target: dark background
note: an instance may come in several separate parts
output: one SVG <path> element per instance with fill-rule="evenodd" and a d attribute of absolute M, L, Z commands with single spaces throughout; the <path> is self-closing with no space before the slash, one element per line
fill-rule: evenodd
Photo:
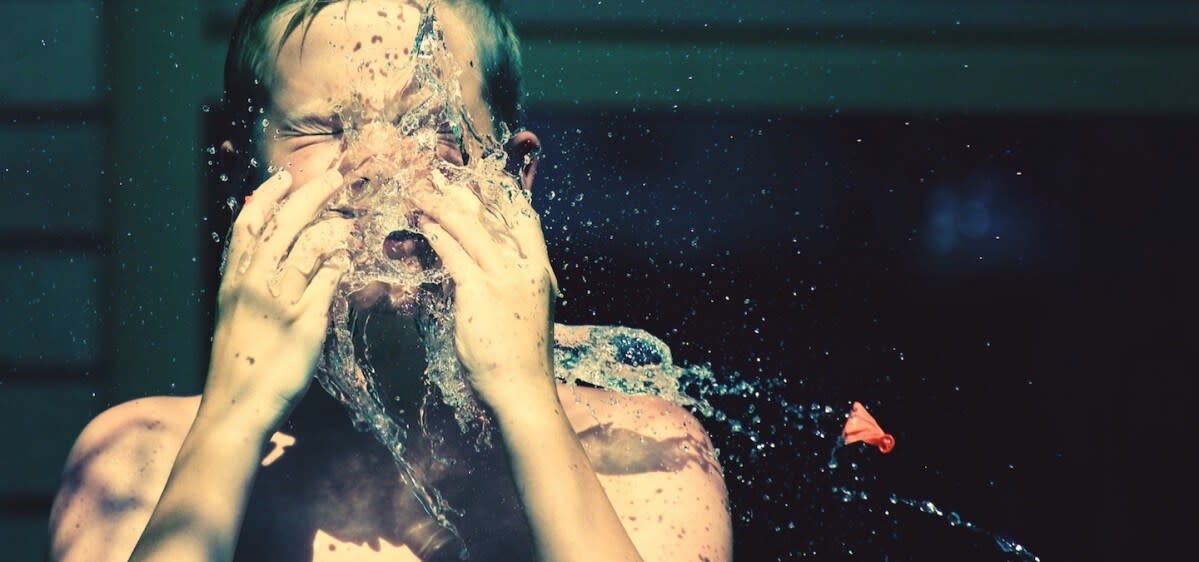
<path fill-rule="evenodd" d="M 709 364 L 720 380 L 747 380 L 760 395 L 713 398 L 716 405 L 752 428 L 766 452 L 721 421 L 705 422 L 721 449 L 735 509 L 737 559 L 1015 560 L 998 549 L 990 532 L 1018 542 L 1045 560 L 1133 560 L 1187 556 L 1191 486 L 1192 379 L 1194 227 L 1190 221 L 1198 109 L 1199 13 L 1186 2 L 822 2 L 677 4 L 511 2 L 524 43 L 529 123 L 546 147 L 535 196 L 564 293 L 557 318 L 565 323 L 630 325 L 663 337 L 680 363 Z M 0 232 L 0 300 L 5 328 L 0 362 L 0 531 L 15 561 L 41 559 L 50 502 L 67 449 L 87 420 L 106 407 L 141 395 L 197 392 L 205 367 L 216 256 L 227 219 L 221 203 L 231 188 L 213 175 L 206 149 L 223 139 L 219 70 L 235 2 L 10 1 L 0 2 L 10 54 L 0 68 L 0 181 L 10 208 Z M 828 469 L 835 433 L 852 400 L 862 401 L 899 443 L 890 456 L 860 447 L 837 451 L 838 469 Z M 901 503 L 929 501 L 988 532 L 976 532 Z M 781 401 L 833 409 L 802 424 L 784 411 Z M 867 494 L 846 503 L 841 488 Z"/>
<path fill-rule="evenodd" d="M 1181 554 L 1183 495 L 1193 367 L 1184 363 L 1194 231 L 1188 226 L 1186 151 L 1193 151 L 1193 120 L 1124 116 L 973 116 L 961 113 L 947 116 L 831 115 L 756 116 L 716 119 L 685 115 L 608 115 L 597 131 L 574 133 L 574 117 L 534 118 L 544 125 L 552 163 L 541 185 L 559 194 L 544 201 L 553 254 L 570 267 L 559 274 L 568 298 L 559 315 L 564 322 L 631 324 L 665 336 L 683 362 L 712 364 L 719 376 L 738 372 L 755 381 L 789 379 L 777 393 L 793 402 L 832 405 L 842 417 L 852 399 L 863 401 L 899 442 L 893 455 L 856 454 L 863 483 L 821 473 L 833 443 L 806 433 L 768 439 L 797 447 L 755 463 L 730 462 L 730 473 L 756 477 L 751 486 L 732 479 L 734 504 L 757 514 L 738 528 L 739 554 L 771 560 L 804 544 L 816 558 L 921 559 L 1004 559 L 989 539 L 901 506 L 883 515 L 888 494 L 927 501 L 1025 546 L 1047 560 L 1134 559 Z M 597 160 L 630 163 L 584 188 L 570 179 L 603 172 L 569 158 L 583 148 Z M 871 492 L 872 500 L 845 505 L 830 489 L 838 485 Z M 758 399 L 764 427 L 779 424 L 779 408 Z M 745 442 L 726 437 L 726 449 L 744 456 Z M 794 500 L 798 509 L 780 508 L 779 496 Z M 799 531 L 772 529 L 797 520 Z M 736 412 L 748 400 L 724 400 Z M 698 194 L 686 186 L 712 181 Z M 579 232 L 579 219 L 598 225 Z"/>

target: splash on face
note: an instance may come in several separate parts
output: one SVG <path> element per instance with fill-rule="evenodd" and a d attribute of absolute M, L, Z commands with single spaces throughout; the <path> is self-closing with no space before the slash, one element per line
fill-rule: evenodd
<path fill-rule="evenodd" d="M 349 217 L 354 225 L 348 239 L 334 242 L 350 256 L 349 268 L 331 305 L 329 334 L 317 377 L 324 389 L 344 403 L 357 424 L 370 432 L 391 451 L 406 479 L 427 510 L 448 528 L 447 511 L 434 490 L 429 492 L 403 456 L 406 433 L 387 410 L 367 354 L 355 353 L 353 317 L 380 313 L 416 316 L 426 356 L 425 379 L 451 409 L 461 429 L 479 428 L 478 445 L 488 443 L 488 422 L 463 375 L 453 344 L 452 283 L 423 238 L 415 216 L 420 212 L 411 197 L 415 193 L 461 185 L 473 191 L 484 205 L 480 220 L 505 222 L 517 209 L 513 202 L 528 195 L 505 170 L 507 132 L 497 135 L 482 95 L 482 79 L 469 29 L 451 10 L 383 0 L 361 0 L 320 10 L 305 32 L 303 24 L 283 43 L 271 82 L 272 106 L 265 115 L 258 136 L 262 154 L 271 168 L 289 170 L 298 189 L 333 167 L 340 171 L 346 184 L 309 228 L 310 233 L 331 217 Z M 274 18 L 272 31 L 277 39 L 294 12 L 285 10 Z"/>
<path fill-rule="evenodd" d="M 260 139 L 266 161 L 275 168 L 290 170 L 298 187 L 330 168 L 338 168 L 347 183 L 329 208 L 331 213 L 354 218 L 355 230 L 347 244 L 353 263 L 339 296 L 347 297 L 350 307 L 416 314 L 416 302 L 422 290 L 446 283 L 445 276 L 416 226 L 417 210 L 409 199 L 414 190 L 435 189 L 448 183 L 469 185 L 492 212 L 485 220 L 503 220 L 499 202 L 511 197 L 516 185 L 504 173 L 503 139 L 497 139 L 482 92 L 482 79 L 470 33 L 453 11 L 441 7 L 430 20 L 431 11 L 409 3 L 369 0 L 326 8 L 315 16 L 309 29 L 300 28 L 289 36 L 279 54 L 272 83 L 273 105 L 263 121 Z M 275 18 L 272 33 L 279 37 L 293 10 L 286 10 Z"/>

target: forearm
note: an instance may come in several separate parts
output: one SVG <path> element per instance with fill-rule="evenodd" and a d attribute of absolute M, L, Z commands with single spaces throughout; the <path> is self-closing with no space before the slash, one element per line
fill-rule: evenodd
<path fill-rule="evenodd" d="M 522 393 L 518 404 L 505 408 L 494 408 L 508 453 L 515 481 L 526 511 L 541 560 L 558 562 L 571 561 L 640 561 L 641 557 L 621 523 L 598 479 L 551 385 L 550 391 Z"/>
<path fill-rule="evenodd" d="M 260 460 L 262 447 L 270 433 L 260 421 L 252 420 L 253 412 L 243 412 L 229 405 L 202 404 L 196 419 L 182 445 L 165 488 L 129 561 L 211 562 L 232 560 L 248 497 Z"/>
<path fill-rule="evenodd" d="M 325 205 L 342 186 L 340 173 L 330 170 L 301 186 L 293 186 L 291 173 L 283 170 L 261 185 L 236 218 L 225 259 L 234 266 L 222 272 L 210 368 L 199 410 L 180 448 L 165 486 L 130 559 L 138 561 L 202 562 L 231 560 L 264 444 L 291 407 L 300 400 L 309 385 L 328 328 L 330 303 L 344 273 L 344 260 L 324 258 L 338 253 L 353 227 L 350 219 L 317 219 Z"/>

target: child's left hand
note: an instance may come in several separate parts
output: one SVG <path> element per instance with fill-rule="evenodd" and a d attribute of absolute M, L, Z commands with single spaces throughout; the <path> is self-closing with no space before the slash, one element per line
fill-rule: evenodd
<path fill-rule="evenodd" d="M 431 186 L 412 195 L 422 214 L 419 226 L 453 280 L 455 295 L 455 344 L 469 381 L 482 400 L 499 413 L 506 407 L 520 407 L 532 393 L 556 395 L 552 373 L 552 309 L 557 293 L 557 282 L 549 262 L 539 218 L 523 195 L 497 202 L 502 218 L 489 213 L 474 190 L 447 182 L 438 189 Z"/>

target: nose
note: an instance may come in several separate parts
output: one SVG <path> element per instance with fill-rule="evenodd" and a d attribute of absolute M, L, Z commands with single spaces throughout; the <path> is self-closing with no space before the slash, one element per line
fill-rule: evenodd
<path fill-rule="evenodd" d="M 340 163 L 338 167 L 350 188 L 357 195 L 364 195 L 388 178 L 394 177 L 403 166 L 402 155 L 403 139 L 396 128 L 385 123 L 369 123 L 345 138 Z"/>
<path fill-rule="evenodd" d="M 381 120 L 376 120 L 364 124 L 358 130 L 356 142 L 362 148 L 378 150 L 386 150 L 392 147 L 392 140 L 401 138 L 402 136 L 396 126 Z"/>
<path fill-rule="evenodd" d="M 375 121 L 361 125 L 345 136 L 343 140 L 343 155 L 353 168 L 372 156 L 387 157 L 393 157 L 397 156 L 403 143 L 403 136 L 395 126 L 381 121 Z"/>
<path fill-rule="evenodd" d="M 343 139 L 342 161 L 338 169 L 345 175 L 353 174 L 360 168 L 393 175 L 403 168 L 408 168 L 421 163 L 431 164 L 436 155 L 436 132 L 421 130 L 409 135 L 404 135 L 396 125 L 378 121 L 365 124 Z"/>

